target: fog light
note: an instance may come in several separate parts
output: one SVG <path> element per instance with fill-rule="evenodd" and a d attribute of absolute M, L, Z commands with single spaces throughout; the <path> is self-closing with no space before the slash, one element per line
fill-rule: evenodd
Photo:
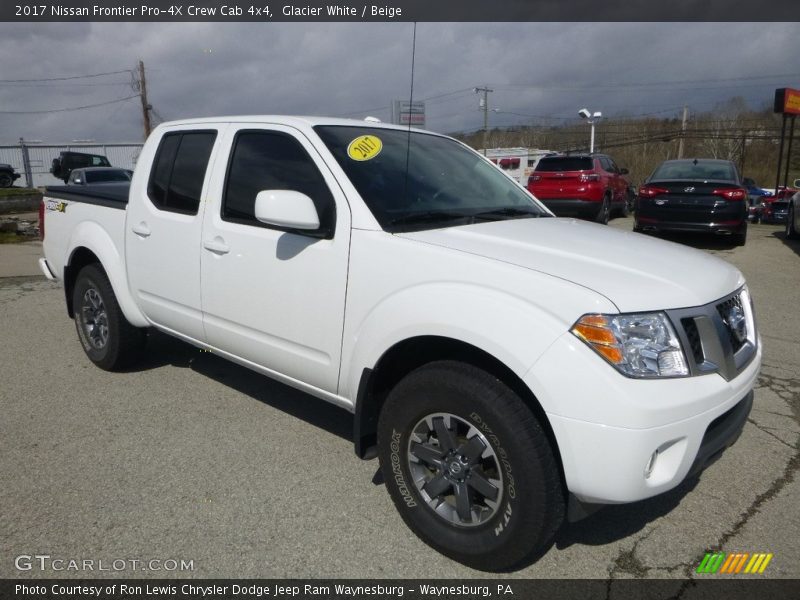
<path fill-rule="evenodd" d="M 655 450 L 649 459 L 646 465 L 644 472 L 645 479 L 649 479 L 652 473 L 656 463 L 659 454 L 659 450 Z"/>

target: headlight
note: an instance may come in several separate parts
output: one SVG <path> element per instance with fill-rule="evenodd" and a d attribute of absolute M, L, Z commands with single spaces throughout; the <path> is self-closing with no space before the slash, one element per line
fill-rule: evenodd
<path fill-rule="evenodd" d="M 591 314 L 582 316 L 573 326 L 571 331 L 623 374 L 631 377 L 648 378 L 687 376 L 689 371 L 685 357 L 679 341 L 672 326 L 664 313 L 643 313 L 615 315 Z"/>

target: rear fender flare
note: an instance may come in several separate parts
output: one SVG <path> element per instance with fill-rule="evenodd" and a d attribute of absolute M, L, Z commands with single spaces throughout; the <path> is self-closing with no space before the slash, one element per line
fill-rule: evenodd
<path fill-rule="evenodd" d="M 70 238 L 67 265 L 71 264 L 77 250 L 84 248 L 92 252 L 99 260 L 110 281 L 120 307 L 127 320 L 136 327 L 146 327 L 150 324 L 136 304 L 129 288 L 126 275 L 124 257 L 120 255 L 115 244 L 108 233 L 99 224 L 89 221 L 84 221 L 77 225 Z"/>

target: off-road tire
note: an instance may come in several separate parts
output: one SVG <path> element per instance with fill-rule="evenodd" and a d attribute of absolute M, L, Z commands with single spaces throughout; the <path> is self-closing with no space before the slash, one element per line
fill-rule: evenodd
<path fill-rule="evenodd" d="M 486 571 L 503 571 L 530 559 L 548 547 L 564 519 L 565 498 L 560 469 L 549 440 L 539 421 L 518 395 L 499 379 L 475 367 L 454 361 L 438 361 L 413 370 L 393 388 L 381 410 L 378 426 L 378 446 L 382 473 L 393 502 L 410 529 L 427 544 L 449 557 L 473 568 Z M 468 441 L 480 437 L 474 431 L 480 432 L 484 449 L 478 463 L 467 469 L 475 480 L 461 488 L 469 490 L 470 507 L 482 513 L 481 521 L 472 516 L 473 523 L 458 522 L 460 514 L 445 516 L 433 508 L 456 513 L 458 484 L 438 495 L 423 497 L 424 485 L 415 483 L 412 467 L 421 483 L 440 477 L 445 484 L 454 479 L 453 463 L 475 453 L 464 450 Z M 435 471 L 411 453 L 419 451 L 419 430 L 427 430 L 432 434 L 427 417 L 438 419 L 457 435 L 450 439 L 439 430 L 423 445 L 429 450 L 459 448 L 444 455 L 450 463 Z M 494 508 L 477 490 L 483 476 L 494 483 Z M 420 471 L 431 471 L 420 478 Z"/>
<path fill-rule="evenodd" d="M 4 172 L 0 172 L 0 188 L 7 188 L 12 186 L 14 180 L 11 174 L 7 172 L 3 171 Z"/>
<path fill-rule="evenodd" d="M 122 313 L 111 285 L 105 272 L 98 264 L 91 264 L 82 268 L 76 278 L 73 291 L 73 315 L 79 339 L 86 354 L 91 361 L 100 368 L 111 371 L 120 370 L 132 365 L 140 358 L 146 339 L 145 330 L 131 325 Z"/>

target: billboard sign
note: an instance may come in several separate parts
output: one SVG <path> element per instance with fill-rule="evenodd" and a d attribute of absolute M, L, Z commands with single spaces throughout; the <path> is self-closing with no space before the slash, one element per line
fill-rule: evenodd
<path fill-rule="evenodd" d="M 800 115 L 800 90 L 788 88 L 781 88 L 775 90 L 774 112 L 778 113 L 794 115 Z"/>
<path fill-rule="evenodd" d="M 400 100 L 394 100 L 392 108 L 392 122 L 401 125 L 409 125 L 416 127 L 425 128 L 425 103 L 421 101 L 416 101 L 412 102 Z"/>

